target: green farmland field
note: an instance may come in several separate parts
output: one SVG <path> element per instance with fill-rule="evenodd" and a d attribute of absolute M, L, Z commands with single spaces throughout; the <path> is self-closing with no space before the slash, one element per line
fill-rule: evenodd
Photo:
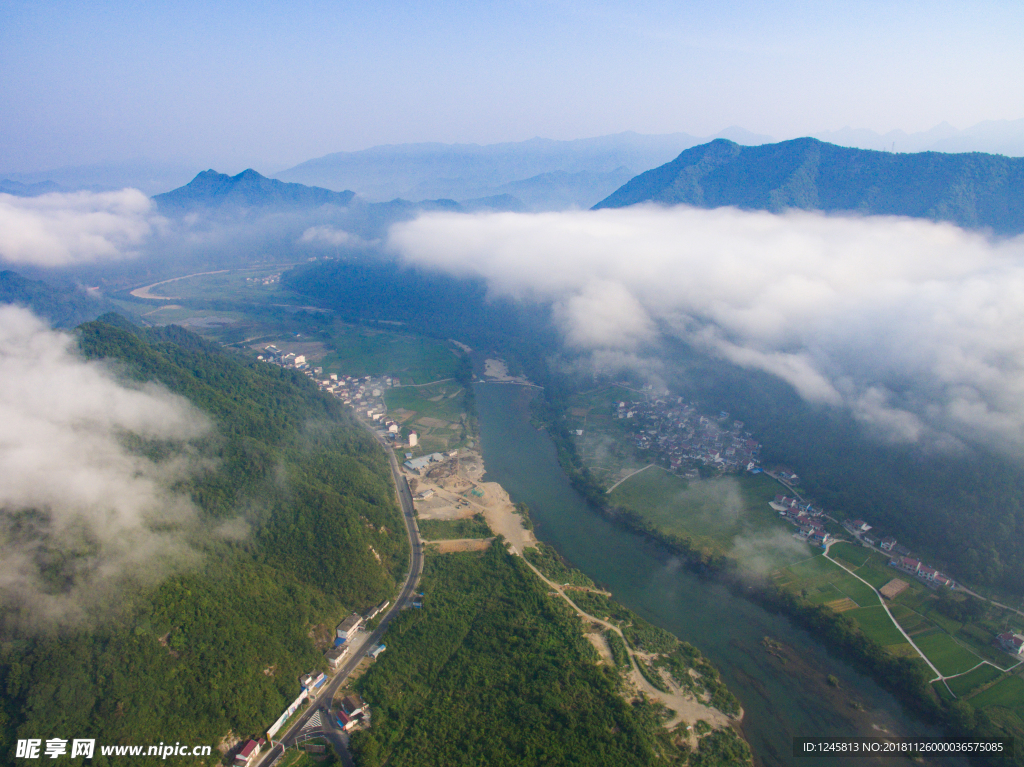
<path fill-rule="evenodd" d="M 662 532 L 690 539 L 696 545 L 709 552 L 732 556 L 742 561 L 760 558 L 766 561 L 769 569 L 808 557 L 810 549 L 792 538 L 793 527 L 780 519 L 768 504 L 780 487 L 775 481 L 764 475 L 741 475 L 689 482 L 660 468 L 651 467 L 625 480 L 608 495 L 613 505 L 638 513 Z"/>
<path fill-rule="evenodd" d="M 977 709 L 986 709 L 994 707 L 1000 707 L 1008 709 L 1019 717 L 1024 718 L 1024 679 L 1015 675 L 1009 675 L 991 687 L 971 698 L 969 703 Z"/>
<path fill-rule="evenodd" d="M 422 384 L 453 377 L 458 369 L 459 358 L 447 343 L 433 339 L 339 324 L 331 334 L 330 345 L 334 351 L 325 356 L 321 363 L 326 372 L 357 376 L 370 375 L 391 375 L 399 377 L 402 384 Z"/>
<path fill-rule="evenodd" d="M 942 673 L 946 675 L 962 673 L 969 670 L 980 663 L 982 659 L 959 645 L 945 632 L 938 631 L 930 634 L 914 637 L 914 641 L 922 651 Z"/>
<path fill-rule="evenodd" d="M 830 547 L 829 554 L 833 559 L 841 559 L 845 565 L 855 567 L 861 567 L 871 556 L 872 551 L 862 546 L 850 543 L 840 542 Z"/>
<path fill-rule="evenodd" d="M 969 694 L 978 688 L 998 678 L 1002 672 L 990 665 L 983 665 L 964 675 L 947 680 L 949 687 L 959 698 Z"/>
<path fill-rule="evenodd" d="M 902 644 L 905 640 L 902 634 L 882 607 L 878 605 L 848 611 L 844 614 L 854 619 L 866 635 L 884 646 Z"/>

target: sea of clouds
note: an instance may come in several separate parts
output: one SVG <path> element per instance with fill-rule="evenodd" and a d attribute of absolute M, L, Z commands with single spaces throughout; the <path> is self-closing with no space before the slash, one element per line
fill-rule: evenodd
<path fill-rule="evenodd" d="M 411 263 L 486 278 L 493 293 L 551 302 L 567 343 L 599 360 L 622 359 L 638 364 L 657 353 L 659 339 L 669 334 L 743 367 L 759 369 L 784 379 L 807 400 L 850 409 L 863 424 L 889 440 L 951 444 L 962 438 L 989 440 L 1016 451 L 1024 442 L 1024 239 L 998 240 L 942 223 L 906 218 L 834 216 L 798 211 L 781 215 L 724 208 L 714 210 L 646 205 L 623 209 L 533 214 L 428 214 L 392 227 L 387 245 Z"/>
<path fill-rule="evenodd" d="M 98 613 L 126 578 L 148 584 L 197 557 L 188 540 L 198 515 L 189 497 L 172 489 L 175 482 L 205 468 L 188 443 L 209 433 L 211 422 L 186 400 L 155 384 L 129 385 L 107 364 L 82 358 L 73 335 L 52 330 L 26 309 L 5 305 L 0 308 L 0 596 L 7 607 L 23 606 L 33 626 L 75 622 Z M 137 448 L 144 443 L 163 445 L 165 458 L 148 457 Z"/>

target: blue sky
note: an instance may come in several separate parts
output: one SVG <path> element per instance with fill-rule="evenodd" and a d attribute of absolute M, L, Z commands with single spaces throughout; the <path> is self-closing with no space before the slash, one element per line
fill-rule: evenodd
<path fill-rule="evenodd" d="M 55 167 L 146 157 L 234 171 L 251 165 L 267 173 L 328 152 L 415 141 L 494 143 L 541 136 L 565 139 L 619 132 L 711 134 L 734 124 L 781 139 L 849 125 L 878 131 L 927 129 L 944 120 L 961 129 L 985 120 L 1024 118 L 1024 3 L 823 2 L 753 3 L 524 1 L 503 3 L 421 2 L 76 2 L 5 0 L 0 15 L 0 172 L 27 172 Z"/>

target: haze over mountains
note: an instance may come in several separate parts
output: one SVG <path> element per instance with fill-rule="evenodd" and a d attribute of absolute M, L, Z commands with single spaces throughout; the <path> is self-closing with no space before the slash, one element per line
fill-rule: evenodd
<path fill-rule="evenodd" d="M 635 175 L 668 162 L 684 150 L 720 137 L 745 145 L 773 143 L 776 139 L 734 126 L 707 138 L 686 134 L 646 135 L 630 132 L 563 142 L 541 138 L 488 145 L 424 143 L 378 146 L 359 151 L 332 153 L 270 175 L 280 180 L 339 191 L 350 190 L 370 201 L 417 200 L 445 198 L 456 200 L 473 210 L 478 199 L 508 195 L 518 200 L 499 205 L 505 209 L 550 210 L 593 206 Z M 152 196 L 185 185 L 200 169 L 183 163 L 138 159 L 19 173 L 0 172 L 0 193 L 29 197 L 54 191 L 100 191 L 134 187 Z M 1024 120 L 987 121 L 960 131 L 944 122 L 927 131 L 912 133 L 897 130 L 884 133 L 846 127 L 838 130 L 810 132 L 811 137 L 842 146 L 898 152 L 980 152 L 1024 157 Z M 494 207 L 485 200 L 483 207 Z"/>
<path fill-rule="evenodd" d="M 684 133 L 651 136 L 628 132 L 615 135 L 569 141 L 542 139 L 488 145 L 427 143 L 382 146 L 356 152 L 339 152 L 308 161 L 276 175 L 279 179 L 335 189 L 351 188 L 370 200 L 388 200 L 398 197 L 413 200 L 445 198 L 463 201 L 508 194 L 517 197 L 528 210 L 547 210 L 589 206 L 638 173 L 668 161 L 684 149 L 704 141 Z M 745 143 L 759 143 L 771 139 L 736 128 L 722 133 Z"/>
<path fill-rule="evenodd" d="M 945 121 L 929 130 L 907 134 L 901 130 L 895 130 L 882 134 L 866 129 L 855 129 L 848 126 L 838 130 L 812 132 L 809 136 L 844 147 L 894 151 L 898 153 L 910 153 L 928 151 L 952 153 L 979 152 L 1017 157 L 1024 156 L 1024 119 L 1016 120 L 991 120 L 982 122 L 963 130 L 958 130 Z"/>
<path fill-rule="evenodd" d="M 994 155 L 925 153 L 901 154 L 839 147 L 809 138 L 747 148 L 722 139 L 687 150 L 671 162 L 637 176 L 594 208 L 617 208 L 648 201 L 670 205 L 683 204 L 704 208 L 731 206 L 749 210 L 780 212 L 791 208 L 829 212 L 852 212 L 869 215 L 895 215 L 948 221 L 969 229 L 987 229 L 1000 234 L 1016 234 L 1024 231 L 1024 158 L 1011 158 Z"/>

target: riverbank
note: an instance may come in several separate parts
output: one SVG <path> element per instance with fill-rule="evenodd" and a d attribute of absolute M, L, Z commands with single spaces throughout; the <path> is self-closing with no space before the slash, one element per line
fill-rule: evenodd
<path fill-rule="evenodd" d="M 942 695 L 930 683 L 933 674 L 941 675 L 927 657 L 909 658 L 893 652 L 868 635 L 850 617 L 797 596 L 758 573 L 753 573 L 735 558 L 708 552 L 687 537 L 675 535 L 660 528 L 644 515 L 608 503 L 607 495 L 598 494 L 599 484 L 584 465 L 564 424 L 567 419 L 550 412 L 546 425 L 557 445 L 559 461 L 573 485 L 604 518 L 625 530 L 642 536 L 678 556 L 687 568 L 703 577 L 718 581 L 735 594 L 786 617 L 813 635 L 833 656 L 851 664 L 893 695 L 904 707 L 922 721 L 940 729 L 945 737 L 978 740 L 1012 737 L 1018 733 L 1012 718 L 1003 724 L 953 695 Z M 896 628 L 906 636 L 897 623 Z"/>
<path fill-rule="evenodd" d="M 422 474 L 404 470 L 414 494 L 418 519 L 451 522 L 482 516 L 491 531 L 503 539 L 510 553 L 523 558 L 527 566 L 550 590 L 549 594 L 563 600 L 583 623 L 582 634 L 595 646 L 602 659 L 599 663 L 620 670 L 621 694 L 626 701 L 642 697 L 667 710 L 663 727 L 691 748 L 698 749 L 701 736 L 715 730 L 732 729 L 741 732 L 742 709 L 731 694 L 713 684 L 719 673 L 699 664 L 704 658 L 691 650 L 677 657 L 672 654 L 681 646 L 678 639 L 669 635 L 668 652 L 646 652 L 636 645 L 637 626 L 646 624 L 635 616 L 624 625 L 635 630 L 627 636 L 619 621 L 606 620 L 588 612 L 578 603 L 580 596 L 544 575 L 526 553 L 539 545 L 526 510 L 515 505 L 500 483 L 484 480 L 486 469 L 482 454 L 475 450 L 464 450 L 431 467 Z M 493 539 L 453 539 L 429 540 L 427 550 L 437 555 L 486 549 Z M 628 662 L 624 667 L 615 662 L 605 632 L 615 633 L 621 640 Z M 727 712 L 711 705 L 713 691 L 727 704 Z M 621 616 L 630 614 L 625 608 L 614 604 L 613 611 Z M 609 593 L 593 588 L 593 593 L 607 599 Z M 644 627 L 643 632 L 649 635 L 655 627 Z M 678 668 L 684 668 L 686 676 L 680 679 Z M 705 675 L 707 684 L 699 683 Z"/>
<path fill-rule="evenodd" d="M 810 734 L 841 737 L 874 735 L 881 729 L 905 736 L 939 735 L 935 729 L 907 716 L 895 698 L 839 656 L 826 652 L 822 644 L 776 608 L 767 609 L 750 598 L 742 583 L 730 589 L 710 561 L 695 564 L 661 542 L 597 511 L 579 493 L 559 463 L 561 448 L 536 422 L 549 416 L 536 402 L 536 393 L 517 386 L 475 386 L 482 446 L 487 462 L 488 479 L 499 481 L 514 501 L 529 504 L 538 539 L 554 546 L 568 561 L 614 593 L 616 601 L 645 619 L 698 646 L 722 674 L 723 680 L 740 700 L 745 712 L 742 729 L 759 765 L 790 765 L 793 737 Z M 838 699 L 819 699 L 801 672 L 766 663 L 762 641 L 765 636 L 775 637 L 838 679 L 842 691 L 857 691 L 872 722 L 866 722 L 855 707 Z M 830 764 L 827 760 L 806 759 L 800 765 Z"/>

